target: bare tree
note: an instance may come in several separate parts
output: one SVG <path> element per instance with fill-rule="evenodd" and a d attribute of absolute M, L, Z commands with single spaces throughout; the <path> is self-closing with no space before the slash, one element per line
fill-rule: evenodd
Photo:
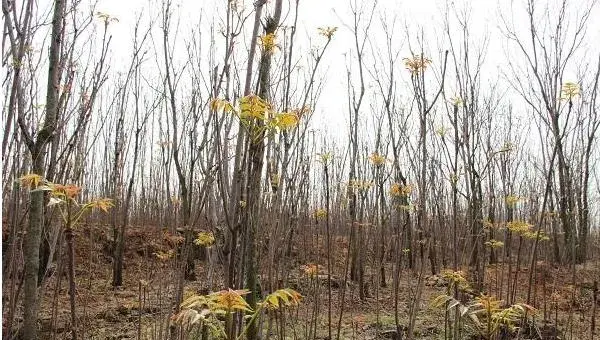
<path fill-rule="evenodd" d="M 563 89 L 565 73 L 573 63 L 585 37 L 587 25 L 595 3 L 591 2 L 583 7 L 571 24 L 569 14 L 571 5 L 568 0 L 563 0 L 541 9 L 535 1 L 528 0 L 525 9 L 529 29 L 526 37 L 518 32 L 514 25 L 503 17 L 505 34 L 516 47 L 525 60 L 524 70 L 514 63 L 509 61 L 512 72 L 511 84 L 529 105 L 551 134 L 552 140 L 556 147 L 558 183 L 558 201 L 559 215 L 564 235 L 564 241 L 569 250 L 566 253 L 566 258 L 574 262 L 577 260 L 574 255 L 577 248 L 581 247 L 577 233 L 577 222 L 573 217 L 575 206 L 573 170 L 566 141 L 568 137 L 569 125 L 573 112 L 573 93 L 565 95 Z M 542 32 L 552 32 L 546 35 Z M 525 71 L 525 77 L 521 72 Z"/>
<path fill-rule="evenodd" d="M 145 113 L 140 112 L 141 72 L 142 63 L 146 52 L 143 48 L 152 26 L 151 23 L 138 42 L 138 34 L 141 16 L 139 16 L 135 26 L 132 57 L 130 65 L 123 84 L 120 90 L 121 94 L 118 116 L 115 129 L 115 136 L 113 178 L 113 190 L 114 204 L 112 220 L 113 228 L 113 271 L 112 286 L 119 286 L 123 285 L 123 256 L 125 244 L 125 230 L 129 222 L 133 192 L 138 166 L 139 157 L 142 141 L 142 133 L 153 108 L 148 108 Z M 132 128 L 134 137 L 133 146 L 133 159 L 127 183 L 125 188 L 123 169 L 125 165 L 124 159 L 125 147 L 125 113 L 128 108 L 127 100 L 130 93 L 133 93 L 133 107 L 135 119 L 135 123 Z M 129 84 L 133 81 L 133 85 Z"/>

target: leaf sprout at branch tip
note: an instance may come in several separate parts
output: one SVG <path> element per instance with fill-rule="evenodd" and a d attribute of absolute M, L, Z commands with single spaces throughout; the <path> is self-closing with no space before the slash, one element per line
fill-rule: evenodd
<path fill-rule="evenodd" d="M 328 27 L 319 27 L 318 30 L 320 35 L 326 37 L 327 39 L 331 39 L 337 30 L 339 28 L 335 27 L 331 27 L 327 26 Z"/>
<path fill-rule="evenodd" d="M 407 70 L 408 70 L 414 75 L 418 74 L 425 71 L 427 68 L 432 62 L 432 60 L 423 56 L 424 55 L 414 55 L 410 58 L 405 58 L 403 59 Z"/>

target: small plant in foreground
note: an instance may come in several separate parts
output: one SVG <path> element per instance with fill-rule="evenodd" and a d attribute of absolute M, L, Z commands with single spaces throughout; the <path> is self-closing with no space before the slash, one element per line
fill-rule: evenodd
<path fill-rule="evenodd" d="M 287 288 L 277 290 L 265 297 L 265 299 L 257 304 L 257 308 L 253 310 L 242 296 L 249 294 L 250 290 L 235 290 L 229 289 L 205 295 L 201 295 L 193 294 L 184 300 L 181 305 L 181 311 L 172 317 L 172 319 L 175 324 L 182 326 L 184 333 L 189 334 L 207 327 L 213 337 L 220 338 L 224 338 L 229 340 L 242 338 L 251 324 L 259 317 L 263 310 L 269 311 L 273 311 L 288 307 L 296 306 L 301 302 L 302 296 L 294 290 Z M 237 338 L 233 336 L 232 323 L 233 325 L 233 315 L 237 312 L 247 313 L 246 318 L 248 321 L 245 328 Z M 225 321 L 220 321 L 223 317 Z"/>
<path fill-rule="evenodd" d="M 451 296 L 446 294 L 442 294 L 433 299 L 431 306 L 435 308 L 446 308 L 447 311 L 457 307 L 460 317 L 463 319 L 484 339 L 493 340 L 498 338 L 504 332 L 514 333 L 518 330 L 520 322 L 524 320 L 527 316 L 535 313 L 535 308 L 529 305 L 522 303 L 517 303 L 504 308 L 502 306 L 502 301 L 490 296 L 484 294 L 477 297 L 469 303 L 465 304 Z"/>

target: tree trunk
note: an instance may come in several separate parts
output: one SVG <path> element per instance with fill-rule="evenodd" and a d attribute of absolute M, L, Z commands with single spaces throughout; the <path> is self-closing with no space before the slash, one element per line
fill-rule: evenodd
<path fill-rule="evenodd" d="M 46 109 L 43 128 L 39 131 L 34 144 L 29 137 L 28 142 L 33 164 L 32 172 L 40 175 L 44 174 L 45 159 L 47 146 L 54 134 L 59 111 L 58 94 L 60 83 L 60 54 L 63 35 L 63 20 L 66 1 L 62 0 L 55 0 L 52 27 L 46 100 Z M 25 236 L 24 245 L 25 268 L 24 279 L 24 313 L 23 338 L 33 340 L 38 339 L 37 328 L 37 316 L 39 304 L 38 297 L 38 290 L 39 250 L 43 225 L 44 205 L 44 191 L 36 191 L 31 193 L 30 198 L 29 223 Z M 22 133 L 28 137 L 28 133 L 22 126 Z"/>
<path fill-rule="evenodd" d="M 75 294 L 76 296 L 75 275 L 75 260 L 73 234 L 73 229 L 68 225 L 65 231 L 65 237 L 67 246 L 68 266 L 69 292 L 70 299 L 71 317 L 71 328 L 72 340 L 77 340 L 77 332 Z"/>
<path fill-rule="evenodd" d="M 264 122 L 258 120 L 254 122 L 261 131 L 256 139 L 254 136 L 249 136 L 249 148 L 248 181 L 246 201 L 248 209 L 246 223 L 243 223 L 246 234 L 246 286 L 250 291 L 247 297 L 247 301 L 252 309 L 256 308 L 258 300 L 258 269 L 256 249 L 256 232 L 260 224 L 261 190 L 261 182 L 265 148 L 264 139 L 265 132 L 263 128 Z M 263 50 L 260 61 L 259 72 L 259 96 L 268 103 L 269 101 L 270 73 L 272 51 Z M 275 5 L 275 13 L 272 17 L 267 18 L 265 28 L 265 35 L 274 34 L 278 26 L 281 14 L 282 0 L 278 0 Z M 256 320 L 248 325 L 247 340 L 255 340 L 258 336 L 258 325 Z"/>

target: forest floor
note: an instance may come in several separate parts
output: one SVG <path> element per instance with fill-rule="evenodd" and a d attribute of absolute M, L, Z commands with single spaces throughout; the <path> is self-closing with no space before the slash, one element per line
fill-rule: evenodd
<path fill-rule="evenodd" d="M 127 244 L 123 287 L 116 289 L 111 286 L 110 227 L 85 227 L 76 232 L 76 259 L 78 334 L 80 339 L 166 339 L 170 317 L 174 307 L 175 270 L 169 261 L 160 261 L 153 253 L 167 252 L 171 247 L 163 232 L 156 228 L 130 228 L 127 232 Z M 562 339 L 566 335 L 556 334 L 555 329 L 568 330 L 571 324 L 574 337 L 579 340 L 592 339 L 590 325 L 592 294 L 586 284 L 600 277 L 600 265 L 596 262 L 577 268 L 576 286 L 570 285 L 572 271 L 565 267 L 554 267 L 541 262 L 534 293 L 534 305 L 539 309 L 535 317 L 540 331 L 546 339 Z M 367 276 L 368 297 L 361 300 L 354 284 L 348 283 L 340 334 L 340 339 L 393 339 L 395 332 L 394 296 L 390 277 L 386 287 L 377 289 L 372 276 Z M 301 305 L 289 316 L 286 339 L 305 339 L 315 305 L 318 309 L 317 339 L 326 339 L 328 331 L 327 304 L 328 300 L 326 275 L 320 272 L 318 285 L 304 274 L 298 262 L 290 261 L 288 284 L 306 297 Z M 40 314 L 43 339 L 70 339 L 70 313 L 67 276 L 53 275 L 46 282 L 43 302 Z M 423 275 L 423 290 L 415 325 L 415 338 L 420 339 L 444 339 L 444 311 L 430 307 L 430 303 L 436 296 L 446 293 L 446 284 L 440 276 Z M 398 316 L 403 328 L 408 325 L 409 301 L 413 301 L 419 274 L 405 269 L 401 274 L 398 301 Z M 332 280 L 332 311 L 333 336 L 335 339 L 339 315 L 342 280 L 335 276 Z M 210 290 L 206 284 L 207 264 L 198 260 L 196 270 L 198 281 L 186 282 L 184 293 Z M 488 266 L 486 283 L 490 294 L 504 290 L 500 285 L 504 265 Z M 516 301 L 524 301 L 527 291 L 528 267 L 523 265 L 517 278 Z M 213 286 L 223 289 L 220 271 L 215 271 Z M 337 246 L 343 248 L 347 242 L 336 238 Z M 343 266 L 344 260 L 339 258 L 336 266 Z M 600 317 L 596 316 L 596 325 L 600 324 Z M 596 326 L 596 333 L 600 332 L 600 326 Z M 320 294 L 314 294 L 317 286 Z M 390 265 L 387 276 L 392 272 Z"/>

